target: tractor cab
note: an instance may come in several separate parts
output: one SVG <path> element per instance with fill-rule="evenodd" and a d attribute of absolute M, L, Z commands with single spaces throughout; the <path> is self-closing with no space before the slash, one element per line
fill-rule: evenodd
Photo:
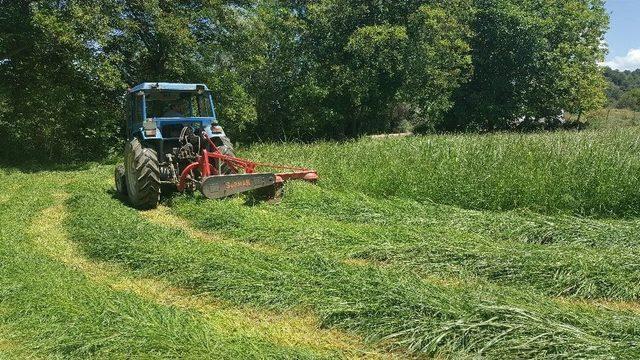
<path fill-rule="evenodd" d="M 211 93 L 205 84 L 150 83 L 142 83 L 129 90 L 126 99 L 127 116 L 126 129 L 128 140 L 136 138 L 145 143 L 154 144 L 160 154 L 164 153 L 163 149 L 168 149 L 172 146 L 177 146 L 180 138 L 184 133 L 186 127 L 194 130 L 201 129 L 219 145 L 224 145 L 222 140 L 225 136 L 223 129 L 218 123 Z"/>

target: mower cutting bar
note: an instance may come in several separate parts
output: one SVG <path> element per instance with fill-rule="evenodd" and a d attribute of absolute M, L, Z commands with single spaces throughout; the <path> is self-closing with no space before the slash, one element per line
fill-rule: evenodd
<path fill-rule="evenodd" d="M 237 194 L 270 187 L 275 189 L 276 185 L 276 175 L 271 173 L 259 173 L 255 174 L 242 174 L 218 176 L 211 176 L 203 179 L 200 189 L 203 195 L 210 199 L 217 199 L 226 197 Z"/>

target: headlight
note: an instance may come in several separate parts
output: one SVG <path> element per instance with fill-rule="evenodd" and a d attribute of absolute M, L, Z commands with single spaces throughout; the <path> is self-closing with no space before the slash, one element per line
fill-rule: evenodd
<path fill-rule="evenodd" d="M 146 137 L 156 137 L 157 133 L 157 126 L 155 122 L 152 118 L 148 118 L 143 124 L 143 126 L 144 132 Z"/>

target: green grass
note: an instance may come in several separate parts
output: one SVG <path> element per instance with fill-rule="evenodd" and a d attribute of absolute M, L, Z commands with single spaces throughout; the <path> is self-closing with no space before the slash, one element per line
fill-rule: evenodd
<path fill-rule="evenodd" d="M 45 173 L 36 177 L 19 174 L 0 176 L 2 188 L 14 190 L 0 201 L 0 321 L 2 344 L 0 357 L 17 358 L 176 358 L 206 358 L 214 354 L 223 358 L 307 358 L 318 357 L 309 351 L 278 346 L 258 337 L 239 333 L 225 333 L 195 312 L 162 305 L 139 297 L 129 291 L 115 291 L 108 286 L 91 281 L 84 273 L 67 267 L 38 250 L 27 230 L 31 221 L 36 220 L 39 211 L 54 204 L 53 194 L 63 186 L 59 179 L 74 175 L 66 173 Z"/>
<path fill-rule="evenodd" d="M 280 207 L 299 214 L 320 215 L 324 218 L 339 221 L 347 221 L 358 224 L 368 224 L 385 226 L 394 225 L 425 228 L 442 227 L 481 234 L 487 237 L 506 240 L 510 239 L 528 243 L 552 245 L 557 244 L 579 244 L 596 248 L 619 246 L 626 247 L 634 247 L 640 245 L 640 221 L 633 219 L 624 220 L 610 219 L 596 219 L 566 215 L 546 215 L 523 209 L 508 211 L 482 211 L 461 209 L 457 207 L 432 203 L 421 203 L 414 200 L 401 198 L 379 199 L 359 193 L 335 192 L 302 183 L 293 183 L 287 187 L 287 195 Z"/>
<path fill-rule="evenodd" d="M 90 256 L 123 264 L 141 275 L 158 277 L 194 291 L 213 293 L 227 301 L 278 310 L 310 309 L 321 317 L 325 325 L 355 332 L 375 341 L 383 340 L 389 347 L 435 355 L 439 353 L 458 356 L 480 354 L 492 357 L 529 357 L 535 354 L 551 358 L 574 357 L 595 357 L 617 354 L 621 356 L 639 356 L 627 345 L 636 340 L 640 317 L 623 311 L 599 310 L 557 302 L 523 289 L 500 287 L 480 281 L 462 281 L 453 286 L 446 284 L 447 279 L 428 279 L 404 268 L 350 265 L 339 261 L 332 249 L 326 249 L 313 242 L 316 233 L 310 228 L 307 252 L 290 248 L 280 251 L 260 251 L 239 243 L 205 242 L 191 237 L 182 230 L 171 229 L 151 223 L 136 211 L 125 207 L 102 191 L 95 191 L 95 182 L 87 181 L 71 186 L 69 231 Z M 261 233 L 246 241 L 262 239 L 275 243 L 283 232 L 278 229 L 273 234 Z M 248 208 L 256 219 L 269 210 L 262 207 Z M 206 207 L 201 210 L 214 222 L 221 215 Z M 211 202 L 225 205 L 233 212 L 235 207 L 242 206 L 239 201 Z M 299 241 L 305 241 L 301 234 Z"/>
<path fill-rule="evenodd" d="M 284 200 L 277 205 L 246 202 L 243 197 L 211 202 L 198 195 L 178 195 L 166 200 L 163 209 L 143 213 L 130 208 L 112 193 L 112 164 L 68 172 L 23 173 L 15 170 L 0 170 L 0 306 L 0 358 L 44 357 L 49 358 L 289 358 L 410 357 L 518 359 L 640 358 L 640 242 L 638 158 L 640 129 L 536 134 L 450 135 L 378 140 L 366 139 L 344 143 L 258 145 L 243 152 L 259 160 L 317 167 L 322 180 L 315 186 L 303 183 L 287 183 Z"/>
<path fill-rule="evenodd" d="M 593 111 L 584 115 L 581 121 L 585 121 L 589 129 L 609 129 L 630 128 L 637 127 L 640 123 L 640 113 L 638 112 L 627 109 L 605 108 Z"/>
<path fill-rule="evenodd" d="M 182 198 L 171 207 L 177 214 L 192 221 L 201 229 L 248 242 L 259 242 L 280 248 L 287 252 L 312 255 L 319 252 L 340 259 L 358 258 L 410 267 L 421 274 L 435 274 L 463 276 L 479 276 L 491 282 L 529 287 L 549 295 L 634 300 L 640 299 L 640 266 L 636 261 L 640 256 L 640 251 L 623 246 L 606 246 L 594 247 L 580 243 L 563 244 L 527 243 L 510 237 L 522 224 L 522 219 L 513 216 L 508 224 L 516 230 L 506 229 L 498 236 L 491 234 L 491 214 L 487 219 L 467 211 L 453 211 L 443 206 L 425 205 L 399 200 L 377 201 L 367 197 L 330 193 L 317 188 L 291 185 L 281 206 L 262 205 L 255 207 L 247 207 L 240 201 L 194 201 Z M 451 223 L 453 219 L 461 222 L 462 227 Z M 367 204 L 375 204 L 375 209 L 367 208 Z M 572 234 L 559 232 L 568 237 Z"/>
<path fill-rule="evenodd" d="M 448 135 L 379 140 L 367 139 L 343 143 L 325 143 L 310 145 L 298 145 L 292 144 L 255 146 L 243 154 L 250 158 L 279 163 L 303 165 L 315 168 L 320 172 L 322 187 L 333 190 L 355 191 L 376 197 L 400 197 L 419 201 L 453 205 L 469 209 L 492 210 L 505 210 L 527 208 L 537 212 L 554 214 L 561 213 L 613 217 L 630 216 L 640 212 L 640 129 L 632 128 L 601 131 L 544 133 L 534 134 Z"/>

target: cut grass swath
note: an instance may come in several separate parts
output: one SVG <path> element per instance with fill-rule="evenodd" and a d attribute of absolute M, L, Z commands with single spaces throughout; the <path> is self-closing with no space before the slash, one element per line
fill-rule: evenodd
<path fill-rule="evenodd" d="M 14 182 L 22 184 L 8 199 L 0 204 L 0 275 L 0 326 L 2 338 L 0 350 L 0 359 L 5 354 L 11 358 L 54 358 L 75 359 L 98 358 L 208 358 L 214 354 L 222 358 L 237 359 L 272 357 L 285 359 L 317 358 L 319 354 L 303 349 L 278 346 L 259 337 L 246 335 L 241 332 L 226 333 L 194 312 L 163 305 L 141 298 L 130 291 L 117 291 L 103 284 L 94 282 L 84 273 L 48 257 L 48 253 L 35 245 L 34 236 L 29 230 L 31 222 L 36 220 L 42 210 L 55 204 L 54 193 L 64 186 L 59 180 L 70 174 L 54 173 L 40 173 L 37 177 L 14 173 L 10 178 L 0 177 L 0 186 L 8 186 Z"/>
<path fill-rule="evenodd" d="M 348 266 L 317 249 L 317 254 L 263 253 L 244 246 L 225 243 L 206 243 L 190 237 L 182 230 L 173 230 L 146 222 L 139 213 L 124 206 L 104 193 L 95 191 L 95 183 L 85 180 L 69 187 L 73 195 L 69 202 L 70 216 L 67 227 L 71 235 L 91 257 L 122 263 L 144 276 L 156 276 L 193 290 L 211 293 L 231 302 L 281 310 L 309 308 L 321 316 L 325 325 L 354 331 L 371 339 L 382 341 L 389 347 L 430 354 L 483 355 L 494 357 L 596 358 L 609 356 L 632 357 L 639 355 L 630 343 L 637 340 L 639 318 L 631 313 L 590 309 L 558 303 L 524 290 L 520 291 L 478 283 L 474 286 L 449 287 L 438 283 L 427 282 L 409 272 L 368 266 Z"/>
<path fill-rule="evenodd" d="M 379 201 L 363 197 L 354 203 L 354 195 L 331 193 L 306 186 L 291 186 L 281 206 L 267 205 L 245 206 L 241 199 L 218 202 L 181 198 L 174 201 L 172 210 L 202 230 L 248 242 L 277 247 L 287 252 L 312 256 L 317 253 L 340 260 L 356 258 L 402 266 L 426 275 L 437 274 L 444 276 L 481 277 L 495 283 L 531 288 L 548 295 L 633 300 L 640 298 L 640 265 L 636 261 L 640 256 L 640 250 L 617 246 L 595 248 L 579 243 L 552 245 L 524 242 L 507 238 L 499 240 L 488 236 L 489 229 L 475 233 L 472 224 L 457 226 L 449 222 L 457 215 L 461 221 L 466 211 L 455 211 L 447 215 L 437 214 L 442 206 L 417 205 L 413 208 L 407 207 L 404 201 Z M 377 212 L 366 212 L 366 203 L 375 205 Z M 410 216 L 412 210 L 418 213 L 414 216 Z"/>

